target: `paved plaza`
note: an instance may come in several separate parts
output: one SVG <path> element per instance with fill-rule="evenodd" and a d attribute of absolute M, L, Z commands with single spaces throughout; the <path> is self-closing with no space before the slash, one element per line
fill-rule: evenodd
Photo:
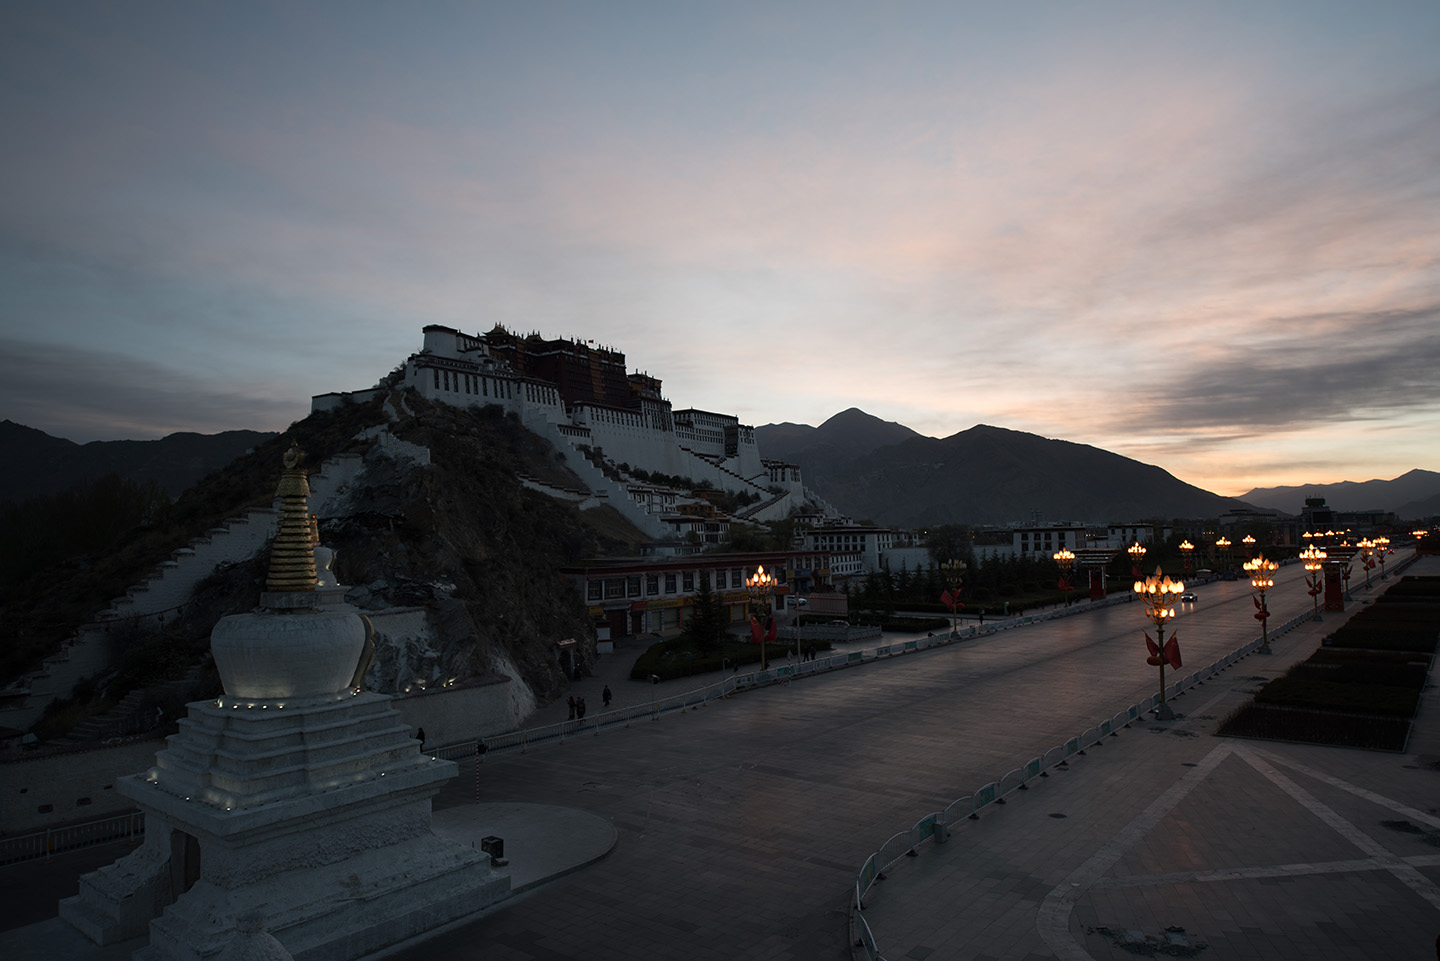
<path fill-rule="evenodd" d="M 557 961 L 561 959 L 848 959 L 857 955 L 850 903 L 864 861 L 896 833 L 1153 692 L 1156 678 L 1145 664 L 1140 606 L 1122 604 L 762 690 L 521 754 L 489 755 L 479 769 L 467 763 L 436 802 L 436 829 L 462 840 L 503 834 L 520 895 L 433 938 L 387 952 L 404 961 Z M 1095 959 L 1144 957 L 1433 959 L 1440 923 L 1440 699 L 1430 690 L 1407 753 L 1394 754 L 1214 737 L 1219 720 L 1268 680 L 1310 654 L 1341 617 L 1329 614 L 1273 640 L 1275 655 L 1251 655 L 1174 701 L 1175 721 L 1141 720 L 957 828 L 943 845 L 927 842 L 892 867 L 866 898 L 864 917 L 884 958 L 899 959 Z M 1210 663 L 1256 636 L 1247 584 L 1209 584 L 1175 622 L 1187 670 Z M 77 943 L 37 906 L 33 922 L 0 933 L 4 958 L 123 958 L 139 943 L 99 951 Z M 608 682 L 619 705 L 646 703 L 651 687 L 625 676 L 642 642 L 626 642 L 577 688 L 595 712 Z M 1270 603 L 1280 623 L 1310 608 L 1298 565 L 1280 570 Z M 58 865 L 0 868 L 0 895 L 24 904 L 25 872 L 56 871 Z M 564 719 L 564 704 L 543 708 L 533 723 Z M 1440 561 L 1427 557 L 1409 572 L 1440 574 Z M 1380 591 L 1357 590 L 1352 612 Z"/>

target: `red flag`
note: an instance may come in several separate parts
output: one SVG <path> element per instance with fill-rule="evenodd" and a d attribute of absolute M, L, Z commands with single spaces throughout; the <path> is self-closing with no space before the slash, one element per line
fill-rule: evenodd
<path fill-rule="evenodd" d="M 1160 649 L 1146 631 L 1144 634 L 1148 653 L 1153 656 L 1160 654 Z"/>
<path fill-rule="evenodd" d="M 761 643 L 761 628 L 757 619 L 752 615 L 750 618 L 751 643 Z"/>
<path fill-rule="evenodd" d="M 1178 646 L 1178 636 L 1173 636 L 1165 643 L 1164 650 L 1164 656 L 1172 668 L 1179 669 L 1182 665 L 1180 652 Z"/>
<path fill-rule="evenodd" d="M 766 641 L 775 641 L 777 637 L 777 624 L 773 616 L 767 617 L 767 628 L 765 637 Z"/>
<path fill-rule="evenodd" d="M 955 605 L 955 601 L 950 592 L 947 590 L 942 593 L 940 599 L 943 605 L 953 610 Z"/>

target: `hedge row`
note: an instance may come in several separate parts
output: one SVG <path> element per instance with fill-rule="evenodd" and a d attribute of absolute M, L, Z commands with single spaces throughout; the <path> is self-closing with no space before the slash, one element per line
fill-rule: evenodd
<path fill-rule="evenodd" d="M 1440 635 L 1440 578 L 1407 577 L 1392 585 L 1373 605 L 1357 613 L 1323 642 L 1324 646 L 1285 675 L 1270 682 L 1249 703 L 1232 714 L 1221 726 L 1221 735 L 1258 737 L 1387 750 L 1403 750 Z"/>

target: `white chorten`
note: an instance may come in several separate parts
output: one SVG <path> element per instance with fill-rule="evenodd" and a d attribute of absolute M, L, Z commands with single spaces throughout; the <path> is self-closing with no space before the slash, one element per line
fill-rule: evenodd
<path fill-rule="evenodd" d="M 438 839 L 431 830 L 431 800 L 458 769 L 454 763 L 425 757 L 388 697 L 358 689 L 371 646 L 368 620 L 343 604 L 343 588 L 317 589 L 303 456 L 292 446 L 278 493 L 282 512 L 266 590 L 257 611 L 223 618 L 212 632 L 212 650 L 226 694 L 212 701 L 193 703 L 150 770 L 116 783 L 146 814 L 145 842 L 133 854 L 81 878 L 80 893 L 61 902 L 60 916 L 100 945 L 150 934 L 149 945 L 135 952 L 136 959 L 199 961 L 282 949 L 297 961 L 347 961 L 419 935 L 489 906 L 509 894 L 510 876 L 477 851 Z"/>

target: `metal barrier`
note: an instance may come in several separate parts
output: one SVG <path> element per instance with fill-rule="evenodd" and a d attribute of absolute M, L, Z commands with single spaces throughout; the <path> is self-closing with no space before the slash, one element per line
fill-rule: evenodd
<path fill-rule="evenodd" d="M 50 858 L 55 854 L 119 840 L 128 840 L 136 844 L 144 836 L 145 816 L 139 811 L 71 826 L 48 828 L 44 831 L 0 840 L 0 865 Z"/>

